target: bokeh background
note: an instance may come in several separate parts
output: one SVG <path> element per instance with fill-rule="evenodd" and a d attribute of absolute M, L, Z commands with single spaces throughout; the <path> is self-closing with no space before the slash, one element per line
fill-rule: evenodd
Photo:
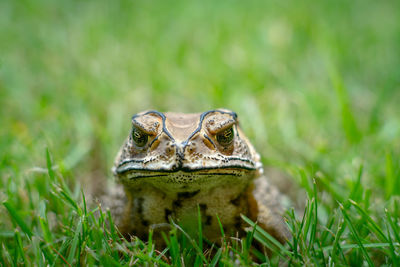
<path fill-rule="evenodd" d="M 400 106 L 400 1 L 346 0 L 310 1 L 143 1 L 139 0 L 109 1 L 96 0 L 80 1 L 53 1 L 41 0 L 3 1 L 0 7 L 0 201 L 23 195 L 24 189 L 46 165 L 45 149 L 49 148 L 55 163 L 68 181 L 79 181 L 83 177 L 101 175 L 111 178 L 110 170 L 115 155 L 130 129 L 130 119 L 133 114 L 146 109 L 181 112 L 200 112 L 222 106 L 238 112 L 241 125 L 259 151 L 272 177 L 284 177 L 286 192 L 295 204 L 310 184 L 306 177 L 316 177 L 322 197 L 333 204 L 348 194 L 348 185 L 355 181 L 361 164 L 364 168 L 362 183 L 370 192 L 373 206 L 382 209 L 380 205 L 392 195 L 399 194 Z"/>

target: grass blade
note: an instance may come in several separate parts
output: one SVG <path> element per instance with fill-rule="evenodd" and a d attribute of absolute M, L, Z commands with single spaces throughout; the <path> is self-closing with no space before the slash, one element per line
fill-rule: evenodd
<path fill-rule="evenodd" d="M 399 228 L 395 222 L 393 222 L 393 220 L 388 210 L 386 208 L 385 210 L 386 216 L 390 225 L 392 229 L 397 242 L 400 243 L 400 235 L 398 230 Z"/>
<path fill-rule="evenodd" d="M 341 112 L 342 126 L 347 139 L 351 144 L 358 143 L 361 139 L 361 133 L 357 126 L 356 120 L 351 108 L 350 102 L 347 91 L 341 76 L 335 67 L 331 65 L 330 73 L 331 79 L 333 86 L 336 91 L 339 102 L 341 108 Z"/>
<path fill-rule="evenodd" d="M 16 250 L 20 253 L 19 254 L 22 258 L 25 265 L 28 263 L 26 258 L 24 249 L 23 248 L 22 239 L 19 231 L 17 229 L 15 232 L 15 240 L 17 244 Z M 17 262 L 16 260 L 15 262 Z"/>
<path fill-rule="evenodd" d="M 368 254 L 356 230 L 345 209 L 342 204 L 339 204 L 342 211 L 342 213 L 349 226 L 350 230 L 357 242 L 361 250 L 364 257 L 367 261 L 369 266 L 374 266 L 371 259 Z"/>
<path fill-rule="evenodd" d="M 387 248 L 393 246 L 393 248 L 395 247 L 399 247 L 400 249 L 400 243 L 393 243 L 387 242 L 389 243 L 373 243 L 363 244 L 363 247 L 366 248 Z M 344 249 L 362 249 L 362 247 L 358 244 L 345 244 L 340 246 Z M 335 250 L 333 244 L 332 246 L 328 246 L 321 248 L 325 251 Z"/>
<path fill-rule="evenodd" d="M 388 242 L 388 240 L 387 238 L 381 229 L 367 213 L 367 212 L 358 205 L 358 203 L 357 203 L 351 199 L 349 199 L 349 201 L 359 212 L 368 222 L 372 227 L 375 231 L 375 234 L 384 242 Z"/>
<path fill-rule="evenodd" d="M 217 252 L 213 258 L 209 266 L 214 267 L 216 266 L 221 257 L 222 253 L 222 249 L 220 247 Z"/>
<path fill-rule="evenodd" d="M 243 220 L 251 226 L 256 228 L 256 232 L 254 233 L 254 237 L 257 239 L 261 237 L 263 239 L 267 239 L 267 240 L 278 248 L 279 254 L 282 254 L 291 255 L 292 253 L 286 249 L 283 245 L 267 232 L 263 229 L 257 225 L 251 220 L 249 218 L 242 214 L 241 216 Z M 273 248 L 267 245 L 270 249 L 274 249 Z"/>
<path fill-rule="evenodd" d="M 46 203 L 43 199 L 39 204 L 39 220 L 40 224 L 43 234 L 44 239 L 48 244 L 52 243 L 52 235 L 49 226 L 46 214 Z"/>
<path fill-rule="evenodd" d="M 386 225 L 387 227 L 388 238 L 390 246 L 389 252 L 390 252 L 394 266 L 400 266 L 399 256 L 398 258 L 397 254 L 396 256 L 395 249 L 390 232 L 390 228 L 389 225 Z"/>
<path fill-rule="evenodd" d="M 342 219 L 339 219 L 339 223 L 335 236 L 332 247 L 332 251 L 331 255 L 335 262 L 337 261 L 336 256 L 337 253 L 336 252 L 338 249 L 342 254 L 342 250 L 340 244 L 340 240 L 342 235 L 346 228 L 346 221 Z"/>
<path fill-rule="evenodd" d="M 74 238 L 73 239 L 70 246 L 69 253 L 67 260 L 68 262 L 72 263 L 75 256 L 78 245 L 80 238 L 82 227 L 82 223 L 81 218 L 78 222 L 78 224 L 75 230 Z"/>
<path fill-rule="evenodd" d="M 362 193 L 361 180 L 363 173 L 363 166 L 361 163 L 357 177 L 356 183 L 353 186 L 352 190 L 350 194 L 349 199 L 353 199 L 356 201 L 360 201 L 362 197 Z"/>
<path fill-rule="evenodd" d="M 389 199 L 393 194 L 396 187 L 396 179 L 395 174 L 393 161 L 392 156 L 390 152 L 387 152 L 386 155 L 386 162 L 385 166 L 386 178 L 384 181 L 385 181 L 385 195 L 386 199 Z"/>
<path fill-rule="evenodd" d="M 52 168 L 52 165 L 51 156 L 48 148 L 46 148 L 46 159 L 48 174 L 51 180 L 51 181 L 55 181 L 55 174 Z"/>
<path fill-rule="evenodd" d="M 3 202 L 4 207 L 5 206 L 9 213 L 13 221 L 19 225 L 19 226 L 24 233 L 31 239 L 33 235 L 32 231 L 30 229 L 23 219 L 21 217 L 18 212 L 12 204 L 6 201 L 7 202 Z"/>

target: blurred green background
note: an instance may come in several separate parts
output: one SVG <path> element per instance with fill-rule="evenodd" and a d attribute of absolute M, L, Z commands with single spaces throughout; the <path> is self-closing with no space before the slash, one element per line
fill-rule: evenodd
<path fill-rule="evenodd" d="M 331 193 L 332 200 L 355 179 L 360 165 L 364 165 L 363 185 L 370 189 L 375 204 L 399 192 L 400 106 L 400 1 L 345 0 L 313 1 L 88 1 L 3 1 L 0 6 L 0 188 L 8 188 L 7 193 L 0 189 L 0 201 L 19 193 L 33 174 L 46 166 L 45 153 L 46 146 L 51 152 L 55 162 L 67 177 L 74 180 L 96 173 L 109 176 L 114 157 L 130 128 L 130 119 L 133 114 L 146 109 L 182 112 L 199 112 L 220 107 L 237 111 L 242 126 L 261 154 L 266 165 L 295 184 L 306 186 L 300 175 L 302 171 L 320 180 L 321 191 Z"/>

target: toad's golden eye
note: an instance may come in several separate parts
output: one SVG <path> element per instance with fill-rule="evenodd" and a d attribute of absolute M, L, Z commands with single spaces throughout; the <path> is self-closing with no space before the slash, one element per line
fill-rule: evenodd
<path fill-rule="evenodd" d="M 234 132 L 232 127 L 229 128 L 221 132 L 216 135 L 216 138 L 219 144 L 220 144 L 223 146 L 228 146 L 232 143 L 234 136 Z"/>
<path fill-rule="evenodd" d="M 136 146 L 140 147 L 144 147 L 147 143 L 148 139 L 148 135 L 142 131 L 134 127 L 132 131 L 132 138 L 136 145 Z"/>

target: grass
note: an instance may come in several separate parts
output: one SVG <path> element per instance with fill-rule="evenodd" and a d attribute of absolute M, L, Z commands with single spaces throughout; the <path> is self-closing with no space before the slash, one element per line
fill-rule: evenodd
<path fill-rule="evenodd" d="M 327 266 L 400 265 L 400 111 L 400 67 L 400 30 L 398 1 L 240 1 L 98 1 L 0 1 L 0 266 L 33 265 L 158 265 L 162 266 L 279 264 Z M 109 177 L 113 159 L 128 132 L 131 115 L 145 109 L 199 112 L 218 107 L 225 107 L 237 111 L 242 127 L 261 155 L 268 175 L 286 195 L 286 221 L 294 237 L 283 247 L 245 217 L 251 231 L 241 239 L 230 237 L 221 232 L 222 246 L 207 244 L 201 236 L 189 236 L 176 224 L 167 236 L 169 246 L 160 252 L 150 239 L 148 243 L 137 239 L 130 242 L 120 238 L 114 225 L 104 223 L 110 219 L 109 212 L 85 204 L 84 180 Z M 274 252 L 267 257 L 266 248 Z"/>

